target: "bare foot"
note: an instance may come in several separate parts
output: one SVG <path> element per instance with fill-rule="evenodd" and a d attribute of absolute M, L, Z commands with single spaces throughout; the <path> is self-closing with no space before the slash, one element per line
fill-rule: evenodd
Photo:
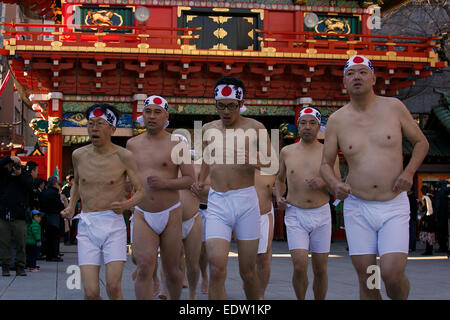
<path fill-rule="evenodd" d="M 164 292 L 160 292 L 158 295 L 159 298 L 163 300 L 167 300 L 167 296 Z"/>

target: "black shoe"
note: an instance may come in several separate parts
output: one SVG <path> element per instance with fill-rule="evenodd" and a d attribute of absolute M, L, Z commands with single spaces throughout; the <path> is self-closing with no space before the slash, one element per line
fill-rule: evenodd
<path fill-rule="evenodd" d="M 59 258 L 54 258 L 46 259 L 46 261 L 53 262 L 63 262 L 63 259 L 62 259 L 58 257 Z"/>
<path fill-rule="evenodd" d="M 19 266 L 17 266 L 16 269 L 16 276 L 27 276 L 27 275 L 23 267 Z"/>
<path fill-rule="evenodd" d="M 2 276 L 7 277 L 5 276 L 10 276 L 10 271 L 9 266 L 2 266 Z"/>
<path fill-rule="evenodd" d="M 430 256 L 433 255 L 432 252 L 429 252 L 425 251 L 425 252 L 420 255 L 426 256 Z"/>
<path fill-rule="evenodd" d="M 59 257 L 65 256 L 64 255 L 63 253 L 59 253 L 58 256 Z"/>

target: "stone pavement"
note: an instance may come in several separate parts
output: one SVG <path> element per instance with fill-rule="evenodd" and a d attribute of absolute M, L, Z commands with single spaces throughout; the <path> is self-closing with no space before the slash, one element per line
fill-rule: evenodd
<path fill-rule="evenodd" d="M 76 265 L 77 261 L 76 246 L 65 246 L 61 243 L 61 251 L 64 255 L 64 262 L 54 262 L 38 261 L 42 271 L 33 273 L 28 272 L 27 277 L 16 277 L 13 270 L 10 277 L 0 277 L 0 300 L 83 300 L 83 289 L 68 289 L 67 281 L 71 274 L 65 273 L 70 265 Z M 436 253 L 432 256 L 422 257 L 423 247 L 419 242 L 417 251 L 410 254 L 406 270 L 406 275 L 409 279 L 411 284 L 409 299 L 416 300 L 450 300 L 450 261 L 445 254 Z M 336 241 L 332 243 L 328 266 L 329 286 L 327 299 L 338 300 L 359 300 L 359 295 L 357 278 L 347 251 L 345 241 Z M 292 300 L 296 298 L 291 282 L 293 268 L 287 245 L 285 241 L 274 241 L 271 278 L 266 291 L 266 299 L 273 300 Z M 230 251 L 226 287 L 228 299 L 241 300 L 245 299 L 241 280 L 239 275 L 236 245 L 232 243 Z M 124 299 L 135 299 L 133 282 L 130 277 L 134 267 L 129 255 L 125 266 L 122 283 Z M 309 286 L 306 297 L 309 301 L 313 299 L 312 285 L 313 281 L 313 276 L 310 262 L 309 265 Z M 102 297 L 106 299 L 104 266 L 100 271 Z M 183 289 L 182 299 L 187 299 L 189 289 Z M 198 299 L 203 300 L 207 299 L 207 295 L 198 293 Z M 383 299 L 387 299 L 383 283 L 381 290 Z"/>

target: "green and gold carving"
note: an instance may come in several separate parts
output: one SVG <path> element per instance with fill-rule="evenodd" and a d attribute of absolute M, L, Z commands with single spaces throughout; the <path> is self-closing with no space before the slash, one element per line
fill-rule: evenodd
<path fill-rule="evenodd" d="M 77 101 L 63 101 L 63 112 L 84 112 L 90 107 L 96 103 L 97 102 Z M 126 102 L 104 102 L 113 106 L 121 112 L 124 113 L 132 113 L 133 109 L 132 103 Z"/>

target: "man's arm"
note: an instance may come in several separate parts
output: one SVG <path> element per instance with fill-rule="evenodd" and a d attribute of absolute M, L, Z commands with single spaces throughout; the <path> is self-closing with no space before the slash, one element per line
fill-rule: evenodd
<path fill-rule="evenodd" d="M 76 205 L 80 197 L 79 190 L 79 184 L 78 165 L 78 161 L 77 157 L 79 153 L 75 150 L 72 155 L 72 162 L 74 170 L 74 177 L 73 182 L 70 193 L 70 198 L 68 206 L 61 212 L 61 215 L 66 218 L 72 218 L 75 212 Z"/>
<path fill-rule="evenodd" d="M 413 182 L 413 177 L 415 173 L 420 166 L 427 154 L 429 149 L 429 143 L 416 122 L 404 104 L 399 100 L 397 100 L 398 109 L 400 114 L 400 122 L 403 135 L 411 142 L 414 148 L 409 162 L 404 170 L 396 180 L 393 187 L 393 192 L 399 192 L 404 190 L 409 191 Z"/>
<path fill-rule="evenodd" d="M 111 209 L 115 212 L 119 214 L 128 209 L 140 203 L 145 195 L 145 191 L 138 173 L 137 165 L 132 153 L 128 150 L 125 150 L 121 153 L 120 157 L 126 169 L 126 173 L 134 188 L 135 192 L 130 199 L 124 201 L 118 202 L 113 202 L 111 205 Z"/>
<path fill-rule="evenodd" d="M 160 189 L 178 190 L 183 189 L 188 189 L 191 185 L 195 183 L 195 176 L 194 167 L 190 160 L 189 164 L 182 161 L 183 157 L 180 157 L 176 163 L 181 163 L 178 165 L 181 175 L 174 179 L 168 179 L 162 178 L 158 176 L 149 176 L 147 179 L 148 184 L 151 189 L 159 190 Z M 189 149 L 186 144 L 182 150 L 185 152 L 189 153 L 189 159 L 190 155 Z"/>
<path fill-rule="evenodd" d="M 328 119 L 325 135 L 322 162 L 320 169 L 320 174 L 322 178 L 328 186 L 330 190 L 334 194 L 336 194 L 337 198 L 342 200 L 346 198 L 351 191 L 351 188 L 348 184 L 341 182 L 340 177 L 336 175 L 336 165 L 338 153 L 338 145 L 339 147 L 337 136 L 336 129 L 337 123 L 333 116 L 330 116 L 329 121 Z"/>
<path fill-rule="evenodd" d="M 258 146 L 257 151 L 258 149 L 257 158 L 257 163 L 255 167 L 258 169 L 265 168 L 270 168 L 271 166 L 272 155 L 274 152 L 269 135 L 268 131 L 262 123 L 260 123 L 257 129 L 258 131 Z M 260 135 L 261 131 L 265 133 L 263 136 L 265 136 L 266 142 L 263 146 L 264 141 L 261 142 L 261 137 Z M 263 148 L 261 151 L 260 148 L 260 144 Z"/>
<path fill-rule="evenodd" d="M 284 195 L 286 191 L 286 174 L 285 157 L 286 149 L 282 149 L 280 154 L 279 163 L 279 171 L 275 181 L 275 194 L 278 206 L 282 209 L 284 208 L 286 204 L 286 200 L 284 197 Z"/>

